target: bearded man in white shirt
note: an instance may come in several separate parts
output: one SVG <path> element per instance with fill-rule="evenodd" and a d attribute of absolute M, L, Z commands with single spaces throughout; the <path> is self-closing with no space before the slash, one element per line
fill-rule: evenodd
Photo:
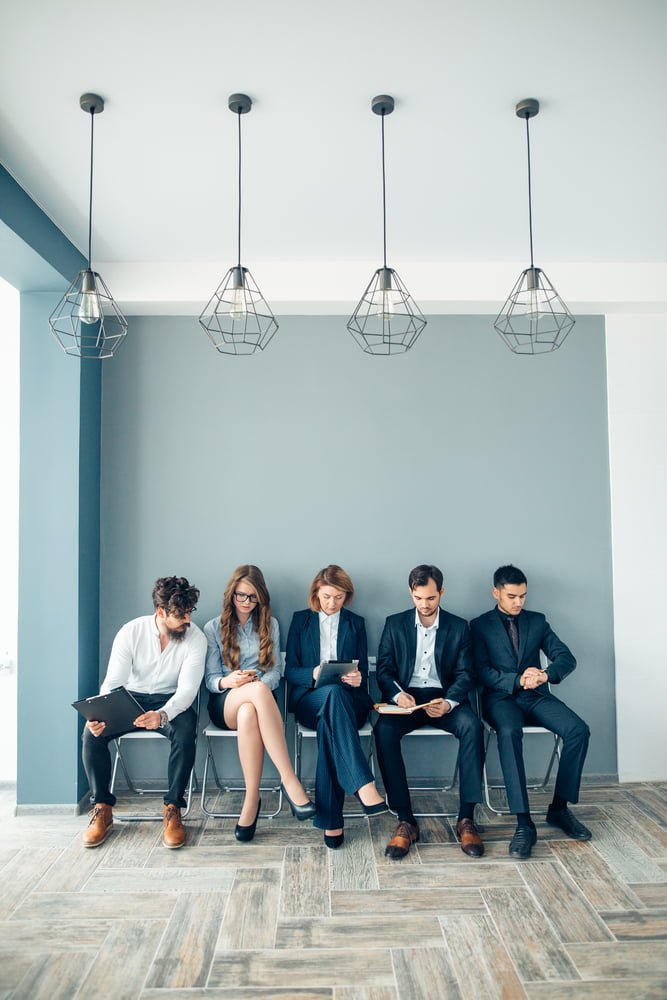
<path fill-rule="evenodd" d="M 171 576 L 157 579 L 153 591 L 154 614 L 132 620 L 120 629 L 113 643 L 106 676 L 100 690 L 104 694 L 123 684 L 144 710 L 134 721 L 135 730 L 160 730 L 171 742 L 163 816 L 163 845 L 171 849 L 183 847 L 186 835 L 181 816 L 185 803 L 184 794 L 194 762 L 196 746 L 196 714 L 192 706 L 202 681 L 207 645 L 204 633 L 189 620 L 199 596 L 199 590 L 189 584 L 188 579 Z M 111 772 L 110 741 L 113 737 L 104 735 L 105 723 L 89 721 L 84 728 L 82 758 L 89 784 L 93 806 L 90 822 L 83 835 L 83 847 L 97 847 L 105 841 L 113 826 L 112 808 L 116 800 L 110 790 Z"/>

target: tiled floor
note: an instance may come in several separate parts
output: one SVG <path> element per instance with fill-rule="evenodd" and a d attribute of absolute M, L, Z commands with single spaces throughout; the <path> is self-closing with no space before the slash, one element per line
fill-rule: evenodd
<path fill-rule="evenodd" d="M 382 852 L 395 823 L 390 815 L 347 822 L 345 847 L 332 853 L 323 846 L 320 832 L 283 812 L 274 820 L 260 821 L 254 842 L 236 843 L 231 820 L 206 819 L 195 806 L 188 822 L 188 844 L 178 852 L 161 847 L 161 823 L 120 823 L 120 807 L 113 835 L 97 850 L 83 850 L 79 838 L 87 817 L 13 817 L 12 795 L 0 794 L 0 999 L 193 1000 L 197 998 L 272 998 L 308 1000 L 487 1000 L 665 1000 L 667 996 L 667 783 L 586 788 L 577 814 L 595 833 L 592 843 L 569 842 L 538 820 L 539 839 L 530 862 L 513 862 L 506 852 L 512 824 L 484 812 L 486 855 L 479 861 L 462 855 L 448 820 L 422 820 L 420 842 L 402 862 L 389 862 Z"/>

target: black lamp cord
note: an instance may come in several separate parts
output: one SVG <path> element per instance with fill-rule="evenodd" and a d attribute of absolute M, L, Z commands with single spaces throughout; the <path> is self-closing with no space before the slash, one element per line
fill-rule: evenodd
<path fill-rule="evenodd" d="M 387 253 L 386 249 L 387 245 L 386 230 L 386 189 L 385 166 L 385 112 L 383 111 L 381 117 L 381 138 L 382 160 L 382 194 L 383 216 L 383 266 L 386 271 L 387 265 Z"/>
<path fill-rule="evenodd" d="M 238 268 L 241 269 L 241 166 L 242 162 L 241 157 L 241 112 L 239 109 L 237 113 L 238 125 L 238 235 L 237 246 Z"/>
<path fill-rule="evenodd" d="M 92 270 L 91 262 L 92 260 L 92 216 L 93 194 L 93 165 L 94 161 L 93 157 L 94 145 L 94 121 L 95 113 L 92 107 L 90 111 L 91 123 L 90 156 L 90 173 L 89 196 L 89 209 L 88 232 L 88 270 Z"/>
<path fill-rule="evenodd" d="M 528 170 L 528 191 L 529 225 L 530 253 L 530 264 L 531 270 L 534 269 L 533 240 L 532 205 L 531 165 L 530 143 L 529 122 L 530 115 L 526 115 L 527 158 Z"/>

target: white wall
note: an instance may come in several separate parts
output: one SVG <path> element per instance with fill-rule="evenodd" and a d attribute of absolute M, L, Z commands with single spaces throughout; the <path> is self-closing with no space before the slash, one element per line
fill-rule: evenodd
<path fill-rule="evenodd" d="M 611 484 L 617 716 L 618 764 L 620 781 L 667 779 L 667 725 L 664 717 L 667 698 L 667 666 L 665 654 L 664 621 L 667 614 L 666 570 L 667 566 L 667 315 L 643 316 L 608 316 L 607 321 L 607 361 Z"/>

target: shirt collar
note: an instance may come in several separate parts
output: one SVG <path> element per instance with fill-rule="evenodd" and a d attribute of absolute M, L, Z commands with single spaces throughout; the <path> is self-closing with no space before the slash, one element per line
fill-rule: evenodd
<path fill-rule="evenodd" d="M 521 612 L 517 615 L 510 615 L 500 610 L 500 608 L 496 607 L 496 611 L 502 622 L 507 622 L 511 620 L 517 622 L 521 616 Z"/>
<path fill-rule="evenodd" d="M 320 625 L 325 621 L 329 621 L 332 625 L 340 620 L 340 610 L 332 615 L 327 615 L 325 612 L 321 611 L 318 613 Z"/>

